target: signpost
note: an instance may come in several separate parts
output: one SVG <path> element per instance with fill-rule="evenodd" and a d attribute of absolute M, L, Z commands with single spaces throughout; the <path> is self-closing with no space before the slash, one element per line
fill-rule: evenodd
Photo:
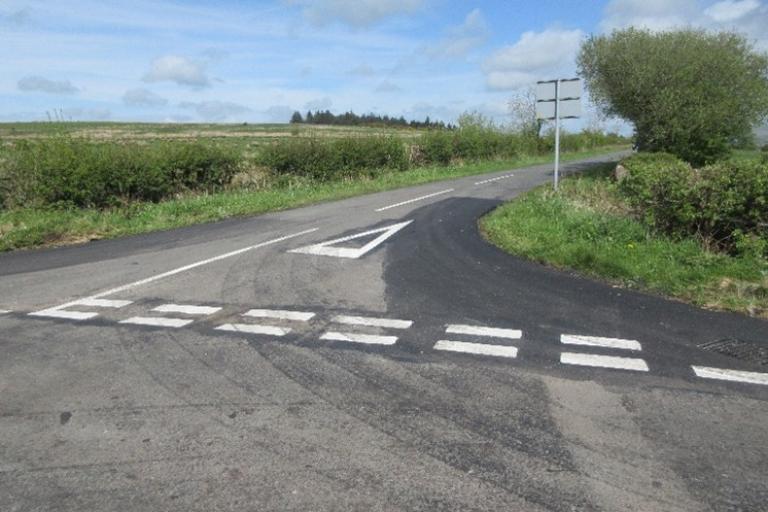
<path fill-rule="evenodd" d="M 537 82 L 536 91 L 536 119 L 555 120 L 555 153 L 554 176 L 554 187 L 557 191 L 559 180 L 560 138 L 560 119 L 578 118 L 581 114 L 581 80 L 576 78 L 572 79 L 560 79 Z"/>

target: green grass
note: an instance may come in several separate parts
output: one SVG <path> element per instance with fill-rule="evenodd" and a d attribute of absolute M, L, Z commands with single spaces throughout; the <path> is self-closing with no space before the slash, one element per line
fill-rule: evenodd
<path fill-rule="evenodd" d="M 135 203 L 128 206 L 106 210 L 88 209 L 20 209 L 0 212 L 0 251 L 43 246 L 61 245 L 168 229 L 240 216 L 252 215 L 375 192 L 464 176 L 522 167 L 548 162 L 550 157 L 540 156 L 456 166 L 416 168 L 405 172 L 389 172 L 380 174 L 373 178 L 322 183 L 302 182 L 285 183 L 258 190 L 233 190 L 219 193 L 190 195 L 157 203 Z M 563 155 L 565 160 L 574 160 L 625 148 L 608 148 L 601 150 Z"/>
<path fill-rule="evenodd" d="M 736 257 L 708 251 L 694 239 L 676 240 L 653 234 L 631 217 L 608 175 L 611 169 L 603 166 L 581 176 L 564 181 L 558 194 L 549 187 L 541 187 L 499 208 L 481 220 L 481 228 L 490 241 L 510 253 L 559 268 L 570 269 L 626 287 L 649 291 L 709 308 L 735 311 L 768 318 L 768 261 L 753 257 Z"/>

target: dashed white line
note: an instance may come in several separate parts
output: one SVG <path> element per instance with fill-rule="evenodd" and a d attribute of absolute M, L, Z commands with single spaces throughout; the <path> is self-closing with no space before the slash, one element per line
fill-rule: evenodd
<path fill-rule="evenodd" d="M 100 298 L 118 293 L 187 271 L 205 265 L 242 254 L 246 252 L 261 248 L 317 231 L 320 228 L 313 228 L 307 230 L 277 238 L 217 256 L 184 266 L 159 274 L 124 285 L 87 297 L 66 303 L 47 310 L 47 311 L 64 309 L 82 302 Z"/>
<path fill-rule="evenodd" d="M 300 321 L 304 322 L 308 321 L 314 317 L 316 313 L 310 312 L 284 310 L 253 309 L 245 313 L 242 315 L 247 317 L 279 319 L 293 321 Z"/>
<path fill-rule="evenodd" d="M 508 174 L 510 175 L 506 175 L 488 179 L 474 183 L 474 185 L 480 185 L 493 182 L 512 177 L 514 177 L 514 174 Z"/>
<path fill-rule="evenodd" d="M 503 357 L 512 358 L 516 358 L 518 353 L 517 347 L 494 345 L 444 340 L 440 340 L 432 347 L 437 350 L 466 353 L 480 355 Z"/>
<path fill-rule="evenodd" d="M 561 358 L 560 362 L 563 364 L 606 368 L 627 370 L 648 372 L 649 369 L 644 359 L 587 354 L 566 352 L 561 354 Z"/>
<path fill-rule="evenodd" d="M 692 366 L 693 371 L 698 377 L 702 378 L 729 381 L 762 385 L 768 385 L 768 373 L 764 373 L 744 371 L 695 366 Z"/>
<path fill-rule="evenodd" d="M 109 308 L 118 309 L 125 307 L 133 303 L 133 301 L 127 300 L 112 300 L 91 298 L 87 298 L 76 301 L 75 305 L 89 307 Z"/>
<path fill-rule="evenodd" d="M 55 309 L 48 309 L 50 310 L 45 310 L 29 313 L 30 316 L 43 317 L 55 318 L 79 321 L 91 319 L 98 316 L 98 313 L 92 312 L 67 311 Z"/>
<path fill-rule="evenodd" d="M 446 329 L 446 333 L 453 334 L 459 334 L 512 339 L 520 339 L 522 336 L 522 331 L 511 329 L 504 329 L 478 326 L 464 325 L 448 325 Z"/>
<path fill-rule="evenodd" d="M 636 351 L 642 351 L 642 346 L 638 341 L 625 339 L 575 335 L 563 334 L 561 337 L 561 343 L 565 344 L 597 347 L 618 349 Z"/>
<path fill-rule="evenodd" d="M 251 324 L 239 324 L 224 324 L 215 328 L 215 330 L 240 333 L 265 335 L 282 337 L 291 332 L 291 328 L 286 328 L 274 326 L 267 326 Z"/>
<path fill-rule="evenodd" d="M 339 315 L 332 318 L 332 322 L 350 325 L 356 325 L 377 327 L 397 329 L 409 329 L 413 324 L 413 322 L 408 320 L 393 319 L 369 317 Z"/>
<path fill-rule="evenodd" d="M 0 309 L 0 315 L 10 314 L 11 312 L 10 310 L 6 310 Z"/>
<path fill-rule="evenodd" d="M 455 190 L 454 188 L 449 189 L 422 196 L 409 200 L 387 206 L 377 209 L 374 211 L 379 212 L 387 210 L 412 203 L 444 194 L 449 193 Z"/>
<path fill-rule="evenodd" d="M 153 309 L 152 311 L 167 313 L 178 313 L 190 315 L 211 315 L 216 313 L 222 309 L 221 307 L 197 306 L 191 305 L 164 304 Z"/>
<path fill-rule="evenodd" d="M 195 320 L 188 319 L 153 317 L 131 317 L 131 318 L 118 322 L 122 324 L 139 325 L 156 327 L 179 328 L 186 326 L 193 322 Z"/>
<path fill-rule="evenodd" d="M 331 332 L 323 333 L 319 339 L 323 340 L 342 341 L 355 343 L 383 345 L 394 345 L 397 341 L 397 336 L 385 336 L 351 333 Z"/>

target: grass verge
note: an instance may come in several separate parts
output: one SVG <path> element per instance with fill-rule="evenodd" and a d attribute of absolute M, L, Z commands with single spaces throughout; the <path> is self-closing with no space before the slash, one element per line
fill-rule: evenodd
<path fill-rule="evenodd" d="M 768 319 L 768 260 L 751 256 L 736 257 L 709 251 L 694 239 L 673 239 L 654 234 L 630 216 L 609 175 L 611 170 L 610 166 L 600 166 L 587 173 L 564 181 L 558 194 L 549 187 L 540 187 L 499 208 L 481 220 L 481 228 L 487 239 L 507 252 L 558 268 L 569 269 L 625 287 L 653 292 L 712 309 L 735 311 Z"/>
<path fill-rule="evenodd" d="M 320 183 L 307 182 L 296 184 L 274 185 L 260 190 L 234 190 L 217 193 L 189 195 L 157 203 L 142 202 L 111 209 L 20 209 L 0 211 L 0 251 L 45 246 L 56 246 L 169 229 L 241 216 L 252 215 L 364 194 L 448 179 L 546 163 L 550 159 L 547 155 L 500 161 L 495 161 L 456 166 L 418 168 L 403 172 L 387 172 L 368 178 Z M 625 149 L 613 147 L 594 151 L 565 154 L 564 160 L 574 160 Z"/>

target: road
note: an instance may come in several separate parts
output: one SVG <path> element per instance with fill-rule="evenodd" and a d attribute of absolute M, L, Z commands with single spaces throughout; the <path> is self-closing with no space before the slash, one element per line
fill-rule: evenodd
<path fill-rule="evenodd" d="M 397 190 L 255 217 L 73 247 L 0 255 L 0 508 L 4 511 L 166 510 L 331 511 L 449 510 L 475 511 L 768 511 L 768 322 L 737 315 L 705 311 L 649 295 L 619 289 L 508 256 L 485 242 L 477 231 L 477 218 L 497 205 L 549 179 L 552 172 L 541 166 Z M 592 165 L 596 159 L 565 166 L 570 173 Z"/>

